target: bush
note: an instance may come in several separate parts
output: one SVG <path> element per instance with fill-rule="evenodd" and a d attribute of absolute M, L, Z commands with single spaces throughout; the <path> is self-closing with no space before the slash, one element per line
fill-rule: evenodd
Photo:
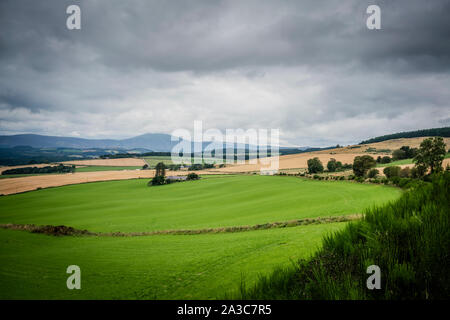
<path fill-rule="evenodd" d="M 308 167 L 308 171 L 310 174 L 315 173 L 320 173 L 324 171 L 324 168 L 322 163 L 319 158 L 315 157 L 316 158 L 308 159 L 307 163 Z"/>
<path fill-rule="evenodd" d="M 164 176 L 155 176 L 148 184 L 149 186 L 164 185 L 166 182 L 166 180 Z"/>
<path fill-rule="evenodd" d="M 385 157 L 382 157 L 380 162 L 381 164 L 385 164 L 390 163 L 392 159 L 388 156 L 383 156 Z"/>
<path fill-rule="evenodd" d="M 379 170 L 378 170 L 374 168 L 370 170 L 369 169 L 368 176 L 369 178 L 373 178 L 377 176 L 379 174 Z"/>
<path fill-rule="evenodd" d="M 392 167 L 388 167 L 384 168 L 383 172 L 386 176 L 387 178 L 398 177 L 400 174 L 401 168 L 397 166 L 390 166 Z"/>
<path fill-rule="evenodd" d="M 187 175 L 187 179 L 185 180 L 196 180 L 200 179 L 199 175 L 198 175 L 195 173 L 192 172 Z"/>
<path fill-rule="evenodd" d="M 363 177 L 369 169 L 375 166 L 376 162 L 374 158 L 368 155 L 364 155 L 362 156 L 358 156 L 354 158 L 353 167 L 353 171 L 355 175 L 359 177 Z"/>
<path fill-rule="evenodd" d="M 393 183 L 393 184 L 398 185 L 400 180 L 400 177 L 399 176 L 395 176 L 388 179 Z"/>
<path fill-rule="evenodd" d="M 337 163 L 336 159 L 332 158 L 328 161 L 327 166 L 327 168 L 329 172 L 335 172 L 337 169 Z"/>
<path fill-rule="evenodd" d="M 411 169 L 408 167 L 404 167 L 406 168 L 401 169 L 399 175 L 402 178 L 407 178 L 411 176 Z"/>

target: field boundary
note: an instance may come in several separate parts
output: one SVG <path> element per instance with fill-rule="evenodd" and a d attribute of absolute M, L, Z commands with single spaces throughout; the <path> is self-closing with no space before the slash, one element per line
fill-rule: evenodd
<path fill-rule="evenodd" d="M 352 214 L 343 216 L 310 218 L 293 220 L 282 222 L 274 222 L 249 226 L 238 226 L 184 230 L 167 230 L 143 232 L 131 232 L 127 233 L 119 232 L 111 232 L 107 233 L 101 232 L 93 232 L 86 230 L 81 230 L 71 227 L 62 225 L 58 226 L 46 225 L 22 224 L 0 224 L 0 228 L 14 230 L 27 231 L 33 233 L 38 233 L 56 236 L 85 236 L 128 237 L 141 236 L 164 235 L 190 235 L 218 233 L 229 233 L 262 230 L 276 228 L 280 228 L 293 227 L 305 225 L 344 222 L 361 219 L 363 215 L 361 214 Z"/>

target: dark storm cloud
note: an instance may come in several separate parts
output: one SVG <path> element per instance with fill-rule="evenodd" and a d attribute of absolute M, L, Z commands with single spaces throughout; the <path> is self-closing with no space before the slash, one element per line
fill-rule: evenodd
<path fill-rule="evenodd" d="M 43 1 L 8 0 L 0 2 L 0 126 L 3 133 L 30 131 L 64 135 L 72 132 L 93 136 L 125 136 L 151 131 L 169 132 L 195 119 L 202 119 L 211 127 L 279 127 L 290 142 L 301 144 L 340 142 L 337 133 L 350 142 L 373 135 L 432 126 L 449 117 L 450 53 L 450 2 L 446 0 L 428 2 L 420 0 L 286 1 L 212 1 L 208 0 L 176 1 L 104 1 L 94 0 L 84 1 L 66 0 Z M 66 6 L 79 3 L 82 11 L 82 30 L 70 31 L 65 28 Z M 382 30 L 372 31 L 366 28 L 366 9 L 369 4 L 379 4 L 382 15 Z M 163 113 L 166 117 L 163 125 L 154 122 L 155 113 Z M 430 114 L 427 119 L 417 119 L 421 114 Z"/>

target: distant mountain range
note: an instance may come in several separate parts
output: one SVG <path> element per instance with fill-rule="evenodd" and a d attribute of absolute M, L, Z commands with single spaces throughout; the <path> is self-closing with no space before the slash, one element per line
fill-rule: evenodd
<path fill-rule="evenodd" d="M 123 149 L 128 150 L 142 148 L 151 151 L 163 152 L 171 150 L 174 145 L 179 142 L 171 142 L 171 136 L 167 134 L 145 134 L 131 138 L 119 140 L 111 139 L 88 139 L 72 137 L 68 137 L 48 136 L 32 134 L 19 134 L 21 135 L 0 136 L 0 147 L 5 147 L 28 146 L 35 148 L 66 148 L 87 149 L 91 148 L 112 149 Z"/>
<path fill-rule="evenodd" d="M 153 133 L 148 133 L 131 138 L 119 140 L 111 139 L 88 139 L 72 137 L 66 137 L 50 136 L 31 134 L 24 134 L 5 136 L 0 136 L 0 147 L 9 148 L 20 146 L 27 146 L 35 148 L 63 148 L 86 149 L 94 148 L 105 149 L 117 149 L 128 150 L 145 149 L 146 151 L 163 152 L 170 152 L 175 145 L 180 141 L 171 141 L 171 135 L 167 134 Z M 235 145 L 239 148 L 247 148 L 249 145 Z M 204 148 L 212 142 L 204 142 L 203 146 Z M 298 148 L 302 150 L 306 148 Z M 295 148 L 288 148 L 291 149 L 297 149 Z"/>

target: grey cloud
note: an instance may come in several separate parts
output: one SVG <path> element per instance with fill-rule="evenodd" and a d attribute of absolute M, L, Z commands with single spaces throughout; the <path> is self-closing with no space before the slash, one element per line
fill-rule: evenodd
<path fill-rule="evenodd" d="M 82 31 L 68 31 L 65 26 L 65 8 L 75 2 L 71 0 L 45 1 L 3 0 L 0 4 L 0 132 L 10 133 L 29 131 L 63 135 L 77 131 L 83 135 L 120 138 L 147 132 L 170 132 L 175 128 L 190 127 L 194 119 L 203 119 L 208 126 L 223 129 L 229 127 L 279 127 L 289 142 L 304 145 L 339 143 L 339 139 L 355 142 L 372 135 L 439 125 L 439 121 L 449 118 L 450 56 L 450 2 L 445 0 L 429 2 L 418 0 L 286 1 L 193 1 L 99 1 L 75 1 L 82 8 Z M 382 11 L 382 31 L 370 31 L 365 27 L 366 9 L 369 4 L 379 4 Z M 417 114 L 429 116 L 418 120 Z"/>

